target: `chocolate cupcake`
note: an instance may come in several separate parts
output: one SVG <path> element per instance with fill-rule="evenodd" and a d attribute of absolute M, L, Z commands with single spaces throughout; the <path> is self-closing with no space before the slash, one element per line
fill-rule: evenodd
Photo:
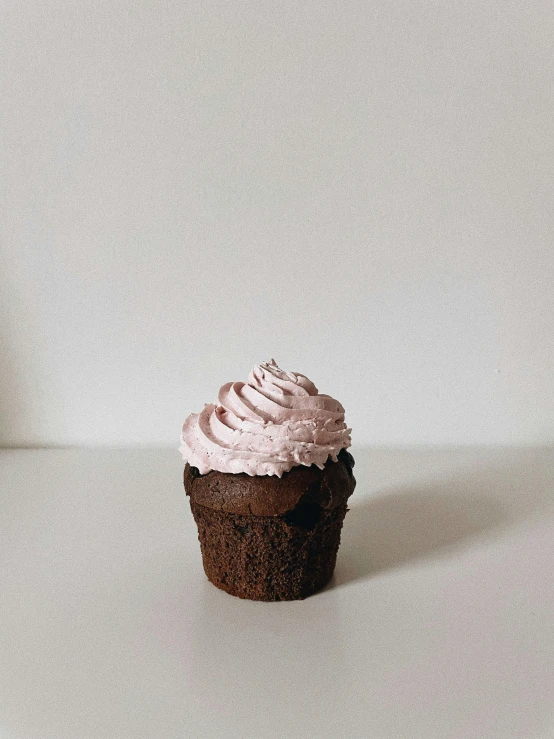
<path fill-rule="evenodd" d="M 346 450 L 350 445 L 350 431 L 345 424 L 343 406 L 328 395 L 320 394 L 314 384 L 301 374 L 283 371 L 272 361 L 253 368 L 247 383 L 228 383 L 220 389 L 217 404 L 207 404 L 200 413 L 190 415 L 184 423 L 180 449 L 185 461 L 184 484 L 198 529 L 204 569 L 209 580 L 219 588 L 243 598 L 268 601 L 301 599 L 316 591 L 328 582 L 334 570 L 348 498 L 354 490 L 353 458 Z"/>

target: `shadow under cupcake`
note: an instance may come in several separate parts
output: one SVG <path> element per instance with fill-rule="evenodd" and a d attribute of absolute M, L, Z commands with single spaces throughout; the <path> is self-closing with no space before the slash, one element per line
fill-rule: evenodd
<path fill-rule="evenodd" d="M 185 460 L 184 485 L 197 526 L 205 574 L 214 585 L 241 598 L 269 601 L 302 599 L 322 588 L 333 575 L 348 498 L 354 490 L 353 459 L 346 449 L 350 444 L 350 430 L 346 427 L 342 405 L 328 395 L 319 394 L 316 387 L 304 375 L 282 371 L 273 361 L 253 367 L 248 383 L 228 383 L 221 388 L 217 404 L 207 404 L 202 412 L 188 417 L 183 427 L 181 451 Z"/>

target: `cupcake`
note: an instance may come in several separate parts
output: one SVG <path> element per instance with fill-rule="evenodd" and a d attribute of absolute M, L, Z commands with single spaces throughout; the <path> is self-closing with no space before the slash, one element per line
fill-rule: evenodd
<path fill-rule="evenodd" d="M 329 395 L 320 394 L 316 386 L 303 374 L 282 371 L 272 359 L 253 368 L 247 382 L 232 382 L 221 386 L 217 403 L 207 404 L 200 413 L 190 415 L 183 425 L 180 450 L 185 461 L 184 484 L 197 527 L 205 574 L 214 585 L 241 598 L 269 601 L 302 599 L 324 586 L 332 578 L 348 499 L 354 489 L 353 458 L 346 450 L 351 445 L 350 430 L 344 421 L 344 407 Z"/>

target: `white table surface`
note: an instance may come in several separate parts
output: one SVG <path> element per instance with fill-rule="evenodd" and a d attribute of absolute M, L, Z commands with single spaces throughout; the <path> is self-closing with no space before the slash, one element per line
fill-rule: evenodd
<path fill-rule="evenodd" d="M 469 739 L 554 737 L 554 451 L 545 449 L 429 451 L 355 451 L 358 485 L 346 520 L 335 578 L 324 591 L 302 602 L 257 603 L 239 600 L 212 587 L 203 574 L 195 528 L 181 484 L 182 463 L 174 450 L 60 450 L 7 450 L 0 453 L 1 516 L 0 529 L 0 734 L 3 739 L 75 739 L 272 738 Z"/>

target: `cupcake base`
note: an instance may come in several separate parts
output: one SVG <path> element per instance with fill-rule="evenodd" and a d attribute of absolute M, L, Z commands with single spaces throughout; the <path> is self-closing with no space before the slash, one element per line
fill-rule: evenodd
<path fill-rule="evenodd" d="M 252 600 L 273 601 L 303 599 L 323 587 L 330 579 L 334 571 L 342 526 L 347 509 L 346 502 L 332 508 L 326 509 L 311 501 L 301 501 L 294 509 L 278 516 L 263 516 L 234 514 L 199 504 L 191 498 L 191 509 L 197 525 L 204 569 L 209 580 L 220 589 L 238 597 Z"/>

